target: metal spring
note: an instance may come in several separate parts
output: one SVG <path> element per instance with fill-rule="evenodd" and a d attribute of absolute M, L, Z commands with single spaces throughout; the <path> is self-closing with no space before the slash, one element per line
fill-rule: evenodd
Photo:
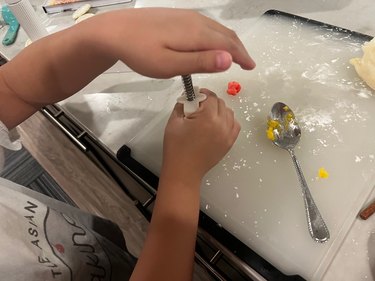
<path fill-rule="evenodd" d="M 186 91 L 186 96 L 188 101 L 192 101 L 196 99 L 193 85 L 191 75 L 182 75 L 182 80 L 184 85 L 185 93 Z"/>

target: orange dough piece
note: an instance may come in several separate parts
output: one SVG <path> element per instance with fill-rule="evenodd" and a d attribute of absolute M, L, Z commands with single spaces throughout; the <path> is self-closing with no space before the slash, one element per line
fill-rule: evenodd
<path fill-rule="evenodd" d="M 239 93 L 241 89 L 241 85 L 238 82 L 234 81 L 230 81 L 232 82 L 228 82 L 228 87 L 227 92 L 229 95 L 233 95 L 233 96 L 238 94 Z"/>
<path fill-rule="evenodd" d="M 235 88 L 229 88 L 228 87 L 227 92 L 229 95 L 233 95 L 233 96 L 237 95 L 238 92 L 237 91 Z"/>

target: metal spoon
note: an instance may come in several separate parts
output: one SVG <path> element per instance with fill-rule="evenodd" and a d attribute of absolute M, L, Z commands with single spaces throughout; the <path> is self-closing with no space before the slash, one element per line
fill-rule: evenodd
<path fill-rule="evenodd" d="M 292 158 L 302 190 L 303 199 L 304 199 L 308 228 L 311 236 L 316 242 L 323 243 L 328 241 L 330 237 L 329 231 L 312 197 L 298 161 L 294 153 L 294 148 L 298 142 L 301 136 L 301 130 L 295 118 L 294 114 L 286 104 L 279 102 L 273 105 L 269 118 L 269 130 L 272 130 L 273 136 L 273 143 L 279 147 L 288 151 Z"/>

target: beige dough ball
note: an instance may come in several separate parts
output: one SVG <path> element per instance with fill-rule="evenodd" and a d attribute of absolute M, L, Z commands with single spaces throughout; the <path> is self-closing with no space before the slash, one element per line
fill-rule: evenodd
<path fill-rule="evenodd" d="M 362 48 L 363 52 L 363 57 L 361 58 L 354 58 L 350 60 L 350 63 L 354 66 L 357 73 L 364 81 L 370 87 L 375 90 L 375 38 L 370 41 L 371 42 L 366 42 L 363 46 Z"/>
<path fill-rule="evenodd" d="M 83 15 L 78 18 L 77 19 L 75 22 L 76 24 L 91 17 L 95 15 L 96 14 L 91 13 L 87 13 Z"/>
<path fill-rule="evenodd" d="M 86 4 L 80 7 L 73 13 L 72 18 L 75 20 L 79 18 L 81 16 L 85 14 L 90 10 L 91 6 L 90 4 Z"/>

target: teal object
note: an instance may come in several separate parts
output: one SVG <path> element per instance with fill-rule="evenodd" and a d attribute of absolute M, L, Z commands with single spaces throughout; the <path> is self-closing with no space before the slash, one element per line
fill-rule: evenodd
<path fill-rule="evenodd" d="M 10 11 L 7 5 L 3 5 L 1 13 L 3 18 L 6 24 L 10 26 L 2 41 L 2 44 L 6 46 L 13 44 L 16 39 L 20 25 L 13 13 Z"/>

